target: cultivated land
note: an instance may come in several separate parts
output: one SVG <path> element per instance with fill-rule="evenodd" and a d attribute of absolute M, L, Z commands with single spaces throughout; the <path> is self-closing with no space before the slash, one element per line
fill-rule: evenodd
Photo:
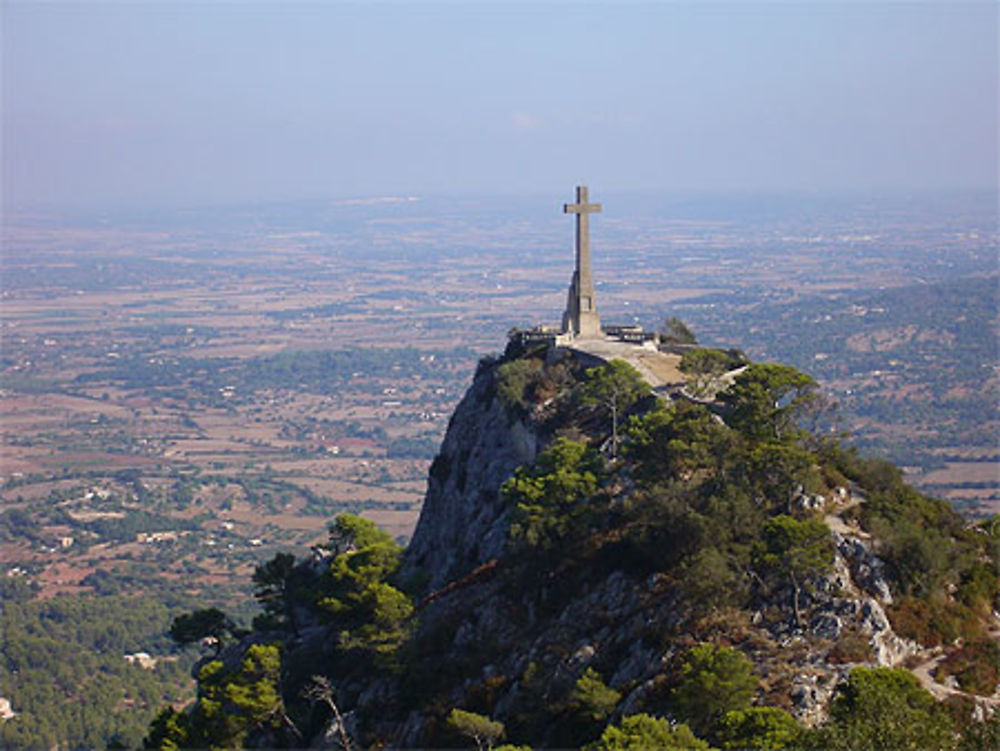
<path fill-rule="evenodd" d="M 409 534 L 419 512 L 427 466 L 480 356 L 498 350 L 509 327 L 559 322 L 572 265 L 572 226 L 555 205 L 514 202 L 488 210 L 486 202 L 387 199 L 243 208 L 162 216 L 64 217 L 13 214 L 4 229 L 0 378 L 0 561 L 10 576 L 38 582 L 43 597 L 60 592 L 150 591 L 161 586 L 222 601 L 248 581 L 247 571 L 278 549 L 301 551 L 325 538 L 325 526 L 339 510 L 361 512 L 401 537 Z M 669 314 L 686 319 L 705 344 L 745 347 L 752 358 L 782 359 L 814 374 L 841 405 L 841 427 L 910 468 L 914 480 L 972 513 L 998 512 L 995 220 L 990 196 L 960 196 L 923 204 L 688 202 L 663 200 L 654 205 L 595 196 L 606 210 L 591 226 L 598 303 L 604 322 L 655 325 Z"/>

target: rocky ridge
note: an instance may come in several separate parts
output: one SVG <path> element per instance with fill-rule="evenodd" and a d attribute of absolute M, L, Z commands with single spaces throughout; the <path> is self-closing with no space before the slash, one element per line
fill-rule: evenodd
<path fill-rule="evenodd" d="M 453 590 L 423 610 L 417 642 L 449 624 L 448 658 L 469 667 L 467 678 L 450 696 L 458 706 L 470 686 L 491 682 L 502 685 L 492 715 L 508 723 L 529 697 L 523 676 L 530 667 L 548 676 L 546 701 L 567 693 L 588 667 L 599 667 L 612 688 L 624 692 L 617 716 L 628 714 L 649 703 L 676 651 L 647 643 L 651 624 L 664 631 L 676 627 L 685 615 L 662 573 L 641 577 L 614 569 L 602 579 L 582 582 L 553 614 L 540 615 L 534 601 L 511 592 L 496 578 Z M 819 580 L 807 603 L 808 617 L 801 625 L 789 617 L 787 603 L 781 603 L 782 618 L 765 617 L 766 601 L 747 618 L 744 646 L 759 666 L 781 662 L 777 674 L 765 674 L 787 699 L 780 702 L 799 720 L 812 727 L 827 719 L 830 697 L 848 672 L 856 665 L 899 666 L 922 649 L 916 642 L 896 635 L 884 608 L 894 602 L 883 561 L 872 552 L 871 541 L 859 530 L 850 530 L 836 514 L 864 501 L 863 494 L 841 487 L 831 496 L 810 499 L 814 509 L 829 509 L 835 553 L 831 574 Z M 430 569 L 432 586 L 441 586 L 494 559 L 503 559 L 509 516 L 499 489 L 517 467 L 532 460 L 553 436 L 541 432 L 537 413 L 519 416 L 503 405 L 496 393 L 493 369 L 481 371 L 454 414 L 431 475 L 421 520 L 406 555 L 410 565 Z M 831 662 L 830 648 L 848 633 L 863 643 L 864 658 Z M 413 716 L 398 738 L 402 746 L 421 743 L 420 720 Z M 560 587 L 552 571 L 536 571 L 538 580 L 553 579 L 552 587 Z"/>
<path fill-rule="evenodd" d="M 746 421 L 747 405 L 729 401 L 716 410 L 682 397 L 670 405 L 639 390 L 619 414 L 626 436 L 620 457 L 608 437 L 608 413 L 587 391 L 601 376 L 567 358 L 517 352 L 483 362 L 455 412 L 429 476 L 422 516 L 398 569 L 384 585 L 371 580 L 370 623 L 330 615 L 350 612 L 351 591 L 338 589 L 356 564 L 342 558 L 357 546 L 317 551 L 290 572 L 283 585 L 293 624 L 257 632 L 220 655 L 226 671 L 236 671 L 250 646 L 281 643 L 286 722 L 317 748 L 336 747 L 343 728 L 361 746 L 436 747 L 458 743 L 448 713 L 459 708 L 505 727 L 508 739 L 538 747 L 574 747 L 590 741 L 604 729 L 638 713 L 687 722 L 676 699 L 688 657 L 701 645 L 717 645 L 753 665 L 752 705 L 784 712 L 804 729 L 829 726 L 832 700 L 857 667 L 902 667 L 928 660 L 929 651 L 893 628 L 892 608 L 926 606 L 898 586 L 899 553 L 875 536 L 865 514 L 912 497 L 882 465 L 848 468 L 834 448 L 811 444 L 787 427 L 773 394 L 757 404 L 769 426 Z M 335 684 L 340 719 L 317 724 L 315 706 L 301 704 L 302 692 L 317 672 Z M 794 371 L 750 366 L 746 372 L 766 384 L 803 389 L 811 382 Z M 927 689 L 980 706 L 980 718 L 997 702 L 938 684 L 929 669 L 917 675 Z M 947 508 L 912 495 L 925 517 L 936 513 L 951 535 L 967 535 Z M 390 560 L 386 552 L 361 554 L 359 577 L 370 561 Z M 396 585 L 408 591 L 413 606 L 393 600 Z M 272 727 L 256 740 L 273 744 L 281 735 Z M 789 549 L 782 534 L 805 535 Z M 381 597 L 397 604 L 378 615 Z M 951 580 L 965 583 L 970 569 Z"/>

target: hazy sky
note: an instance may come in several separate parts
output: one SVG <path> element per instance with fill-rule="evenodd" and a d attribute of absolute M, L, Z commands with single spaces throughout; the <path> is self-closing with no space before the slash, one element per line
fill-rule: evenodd
<path fill-rule="evenodd" d="M 2 3 L 3 189 L 8 209 L 35 203 L 195 204 L 208 202 L 402 194 L 506 194 L 570 189 L 579 179 L 606 190 L 901 190 L 997 186 L 998 23 L 996 2 L 800 2 L 792 4 L 673 2 L 643 4 L 381 3 Z"/>

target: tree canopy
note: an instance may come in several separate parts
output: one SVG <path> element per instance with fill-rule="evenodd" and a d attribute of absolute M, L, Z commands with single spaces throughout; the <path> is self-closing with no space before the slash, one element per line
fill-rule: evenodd
<path fill-rule="evenodd" d="M 918 751 L 951 747 L 954 740 L 952 724 L 944 707 L 938 705 L 931 694 L 921 687 L 915 676 L 906 670 L 883 667 L 870 668 L 858 667 L 851 671 L 846 681 L 840 685 L 831 705 L 830 721 L 821 734 L 828 747 L 840 749 L 870 749 L 874 751 Z"/>
<path fill-rule="evenodd" d="M 585 501 L 597 492 L 601 473 L 599 456 L 584 444 L 560 438 L 541 453 L 533 466 L 519 468 L 511 479 L 504 483 L 502 492 L 506 501 L 514 507 L 510 532 L 513 541 L 535 548 L 550 548 L 572 531 L 578 531 L 586 512 Z"/>
<path fill-rule="evenodd" d="M 640 399 L 651 393 L 651 389 L 638 371 L 630 364 L 622 360 L 615 359 L 600 367 L 587 369 L 587 380 L 581 385 L 581 399 L 584 404 L 595 405 L 607 410 L 611 418 L 612 428 L 611 455 L 616 456 L 618 440 L 618 425 L 620 417 Z"/>
<path fill-rule="evenodd" d="M 817 384 L 811 377 L 787 365 L 754 363 L 736 377 L 732 386 L 720 395 L 720 400 L 732 409 L 728 423 L 750 437 L 781 440 L 794 426 L 796 418 L 801 414 L 802 410 L 814 401 Z"/>
<path fill-rule="evenodd" d="M 758 682 L 752 672 L 753 665 L 747 657 L 733 648 L 703 642 L 691 648 L 685 657 L 680 668 L 679 683 L 672 693 L 671 701 L 679 716 L 688 721 L 693 729 L 700 734 L 709 733 L 727 712 L 748 709 Z"/>
<path fill-rule="evenodd" d="M 774 707 L 752 707 L 748 709 L 731 711 L 722 716 L 716 729 L 715 736 L 723 751 L 743 751 L 748 748 L 757 751 L 778 751 L 797 748 L 804 730 L 787 711 Z"/>
<path fill-rule="evenodd" d="M 667 344 L 693 345 L 697 343 L 696 337 L 687 325 L 679 318 L 672 316 L 664 320 L 659 332 L 661 342 Z"/>
<path fill-rule="evenodd" d="M 341 552 L 334 556 L 323 577 L 317 602 L 318 607 L 332 618 L 341 629 L 341 646 L 366 649 L 384 657 L 389 656 L 399 648 L 407 636 L 407 620 L 414 609 L 411 600 L 389 581 L 400 565 L 402 549 L 390 536 L 368 520 L 346 514 L 338 517 L 330 531 L 331 547 Z"/>
<path fill-rule="evenodd" d="M 666 719 L 651 716 L 647 714 L 637 714 L 623 717 L 619 725 L 612 725 L 607 727 L 597 742 L 585 747 L 587 751 L 647 751 L 652 748 L 661 751 L 711 751 L 707 742 L 695 736 L 687 725 L 682 724 L 674 726 Z"/>
<path fill-rule="evenodd" d="M 170 638 L 180 645 L 185 645 L 200 641 L 206 638 L 214 639 L 216 651 L 220 650 L 225 639 L 236 630 L 234 622 L 223 612 L 217 608 L 212 607 L 177 616 L 174 620 L 168 632 Z"/>

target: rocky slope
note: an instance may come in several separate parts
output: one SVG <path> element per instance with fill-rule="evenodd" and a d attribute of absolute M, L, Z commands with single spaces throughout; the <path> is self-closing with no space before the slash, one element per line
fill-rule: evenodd
<path fill-rule="evenodd" d="M 781 366 L 750 366 L 720 398 L 720 411 L 685 402 L 664 403 L 625 373 L 587 371 L 572 359 L 510 352 L 497 361 L 484 361 L 455 413 L 429 475 L 427 496 L 415 535 L 401 559 L 373 532 L 348 524 L 308 561 L 301 562 L 262 595 L 276 619 L 224 653 L 211 681 L 228 669 L 243 686 L 249 645 L 280 644 L 282 675 L 269 713 L 247 714 L 249 743 L 340 747 L 344 730 L 360 746 L 433 747 L 464 745 L 453 710 L 471 713 L 487 728 L 503 728 L 509 741 L 539 747 L 577 747 L 639 713 L 689 724 L 697 734 L 723 747 L 753 747 L 757 740 L 731 730 L 748 712 L 767 709 L 799 742 L 817 749 L 862 743 L 841 698 L 857 667 L 903 667 L 936 643 L 953 652 L 984 637 L 996 602 L 996 528 L 970 529 L 944 505 L 913 493 L 887 464 L 858 459 L 835 442 L 818 440 L 794 428 L 795 411 L 807 405 L 812 380 Z M 996 702 L 995 685 L 969 692 L 952 687 L 956 720 L 946 719 L 933 700 L 898 731 L 957 740 L 978 704 L 981 720 Z M 700 669 L 692 666 L 704 651 L 737 667 L 710 679 L 743 686 L 691 700 Z M 619 453 L 609 444 L 609 394 L 629 397 L 616 407 L 625 433 Z M 336 687 L 323 702 L 302 700 L 317 675 Z M 175 738 L 212 738 L 181 728 Z M 726 696 L 712 713 L 697 707 Z"/>
<path fill-rule="evenodd" d="M 539 452 L 541 438 L 537 426 L 529 416 L 515 414 L 503 404 L 497 393 L 495 364 L 482 367 L 452 416 L 440 450 L 429 472 L 427 491 L 418 524 L 406 553 L 408 566 L 427 572 L 430 587 L 438 588 L 503 553 L 507 530 L 507 513 L 499 493 L 502 483 L 509 478 L 517 467 L 532 463 Z"/>
<path fill-rule="evenodd" d="M 691 608 L 670 570 L 657 571 L 655 565 L 615 565 L 614 551 L 596 564 L 577 548 L 568 560 L 518 561 L 507 545 L 511 508 L 500 489 L 517 467 L 534 459 L 553 437 L 552 427 L 540 418 L 551 405 L 535 403 L 526 413 L 513 410 L 497 395 L 495 366 L 483 369 L 455 413 L 431 474 L 421 520 L 407 553 L 409 565 L 429 570 L 432 589 L 455 581 L 422 609 L 416 643 L 443 644 L 441 651 L 428 650 L 428 663 L 461 665 L 462 681 L 456 681 L 444 701 L 458 707 L 467 704 L 470 695 L 490 686 L 489 715 L 516 728 L 524 721 L 524 707 L 539 700 L 537 683 L 545 686 L 541 699 L 554 707 L 569 702 L 575 683 L 590 668 L 595 668 L 622 697 L 611 718 L 668 706 L 663 690 L 688 639 L 683 630 L 706 627 L 692 620 Z M 791 504 L 825 517 L 834 551 L 828 572 L 816 578 L 804 600 L 801 618 L 794 618 L 787 591 L 757 593 L 750 607 L 714 610 L 723 624 L 709 625 L 724 642 L 735 643 L 754 660 L 762 678 L 758 701 L 784 707 L 805 725 L 816 726 L 827 720 L 831 696 L 852 668 L 860 664 L 895 667 L 922 652 L 919 643 L 896 634 L 885 609 L 894 602 L 885 562 L 874 553 L 872 536 L 840 519 L 840 511 L 855 512 L 865 498 L 857 486 L 847 480 L 825 496 L 799 493 Z M 428 742 L 426 716 L 412 715 L 395 739 L 402 745 L 420 745 Z M 557 728 L 544 742 L 565 743 Z M 498 567 L 476 570 L 496 558 Z M 619 501 L 630 491 L 618 487 Z"/>

